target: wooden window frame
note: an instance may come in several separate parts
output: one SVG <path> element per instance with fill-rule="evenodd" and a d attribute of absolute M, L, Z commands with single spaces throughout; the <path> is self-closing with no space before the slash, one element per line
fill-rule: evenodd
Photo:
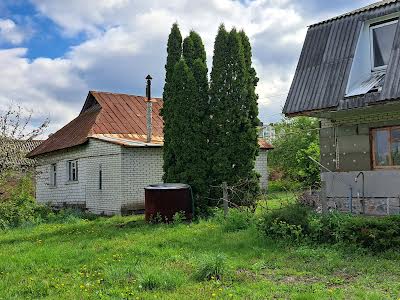
<path fill-rule="evenodd" d="M 78 169 L 78 160 L 69 160 L 68 159 L 67 164 L 68 182 L 78 182 L 79 179 L 78 174 L 79 174 Z M 75 169 L 75 178 L 73 178 L 73 169 Z M 74 168 L 72 168 L 72 164 L 74 164 Z"/>
<path fill-rule="evenodd" d="M 54 163 L 50 165 L 50 186 L 53 187 L 57 187 L 57 165 L 58 164 Z"/>
<path fill-rule="evenodd" d="M 392 129 L 400 129 L 400 126 L 396 125 L 397 126 L 389 126 L 374 128 L 370 130 L 370 137 L 372 153 L 372 166 L 374 170 L 377 169 L 400 169 L 400 165 L 393 165 L 392 150 L 392 140 L 393 142 L 392 135 Z M 382 131 L 384 130 L 389 132 L 388 138 L 389 150 L 389 161 L 390 165 L 388 166 L 378 166 L 376 163 L 376 159 L 375 152 L 376 154 L 375 147 L 375 137 L 374 133 L 378 131 Z"/>

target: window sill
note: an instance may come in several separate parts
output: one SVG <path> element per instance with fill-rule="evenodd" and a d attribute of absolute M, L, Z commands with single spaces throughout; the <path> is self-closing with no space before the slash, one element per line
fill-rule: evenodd
<path fill-rule="evenodd" d="M 68 181 L 64 184 L 68 185 L 73 184 L 77 184 L 80 182 L 78 181 Z"/>

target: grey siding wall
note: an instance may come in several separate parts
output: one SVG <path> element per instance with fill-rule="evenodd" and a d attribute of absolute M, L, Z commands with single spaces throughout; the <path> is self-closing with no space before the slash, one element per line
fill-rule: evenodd
<path fill-rule="evenodd" d="M 119 214 L 122 202 L 121 181 L 121 147 L 113 144 L 91 139 L 88 144 L 44 155 L 38 158 L 36 197 L 38 202 L 43 203 L 51 203 L 54 205 L 63 205 L 63 203 L 76 204 L 86 204 L 87 209 L 93 213 L 102 214 Z M 78 160 L 78 182 L 69 182 L 67 171 L 67 160 Z M 50 164 L 57 163 L 57 187 L 50 186 Z M 102 164 L 103 189 L 99 191 L 99 168 Z"/>
<path fill-rule="evenodd" d="M 364 190 L 365 196 L 365 200 L 362 199 L 362 176 L 355 183 L 355 179 L 359 172 L 346 172 L 322 173 L 322 178 L 326 183 L 326 190 L 329 206 L 342 211 L 349 211 L 350 203 L 350 192 L 352 195 L 352 202 L 353 212 L 358 213 L 362 213 L 374 215 L 379 215 L 400 214 L 400 170 L 374 171 L 365 171 L 365 186 Z"/>
<path fill-rule="evenodd" d="M 370 130 L 375 128 L 400 125 L 400 109 L 397 108 L 390 111 L 372 113 L 369 110 L 364 112 L 349 112 L 334 120 L 322 120 L 321 125 L 320 135 L 321 163 L 326 167 L 332 171 L 365 171 L 372 170 L 371 161 L 371 153 Z M 335 136 L 337 139 L 338 148 L 336 148 Z M 340 162 L 336 163 L 337 157 Z"/>
<path fill-rule="evenodd" d="M 320 132 L 321 163 L 334 173 L 322 171 L 322 180 L 326 182 L 326 194 L 331 207 L 343 211 L 349 211 L 350 188 L 352 189 L 353 207 L 354 212 L 377 215 L 396 214 L 400 213 L 400 170 L 396 169 L 388 170 L 372 170 L 370 130 L 374 128 L 400 125 L 400 109 L 395 109 L 384 112 L 382 107 L 374 109 L 374 114 L 370 110 L 353 112 L 341 115 L 341 117 L 333 120 L 321 120 L 322 128 Z M 365 175 L 365 201 L 362 203 L 362 177 L 355 183 L 355 178 L 361 170 Z M 338 150 L 336 148 L 335 135 L 337 139 Z"/>

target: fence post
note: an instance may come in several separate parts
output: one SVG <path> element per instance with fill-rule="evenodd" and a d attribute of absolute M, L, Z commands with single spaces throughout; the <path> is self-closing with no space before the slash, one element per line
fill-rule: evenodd
<path fill-rule="evenodd" d="M 321 181 L 320 201 L 321 203 L 322 213 L 326 213 L 328 209 L 327 208 L 327 200 L 326 187 L 326 183 L 325 181 Z"/>
<path fill-rule="evenodd" d="M 224 213 L 224 217 L 225 215 L 225 218 L 228 213 L 228 189 L 227 182 L 223 182 L 222 184 L 223 194 L 223 199 Z"/>

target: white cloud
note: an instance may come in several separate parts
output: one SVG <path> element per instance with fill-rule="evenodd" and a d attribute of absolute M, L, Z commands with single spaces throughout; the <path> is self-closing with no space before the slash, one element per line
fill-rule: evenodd
<path fill-rule="evenodd" d="M 22 29 L 19 27 L 17 25 L 13 20 L 9 19 L 4 19 L 0 18 L 0 43 L 5 42 L 10 43 L 14 45 L 18 45 L 22 43 L 25 40 L 26 36 Z"/>
<path fill-rule="evenodd" d="M 76 101 L 76 96 L 81 101 L 87 88 L 81 79 L 69 60 L 41 58 L 30 61 L 25 58 L 27 48 L 13 48 L 15 49 L 0 50 L 0 67 L 2 74 L 0 81 L 0 108 L 5 108 L 12 102 L 17 103 L 25 108 L 34 112 L 34 118 L 39 119 L 44 119 L 50 116 L 51 122 L 50 132 L 59 128 L 72 119 L 80 108 Z"/>
<path fill-rule="evenodd" d="M 260 119 L 267 122 L 278 120 L 287 93 L 289 88 L 308 25 L 321 18 L 319 14 L 306 15 L 307 9 L 299 9 L 299 3 L 294 0 L 265 0 L 243 1 L 215 0 L 146 0 L 68 0 L 31 0 L 41 14 L 53 20 L 61 29 L 65 35 L 72 36 L 84 33 L 87 41 L 72 47 L 61 59 L 38 58 L 32 61 L 26 59 L 26 49 L 19 48 L 8 50 L 0 50 L 0 69 L 5 70 L 0 79 L 0 107 L 9 99 L 22 102 L 37 111 L 39 116 L 51 115 L 53 131 L 77 115 L 89 89 L 144 94 L 144 78 L 149 72 L 153 77 L 154 95 L 161 95 L 164 78 L 164 69 L 167 37 L 172 23 L 178 22 L 184 36 L 193 28 L 202 36 L 208 55 L 208 63 L 211 68 L 213 44 L 219 24 L 224 22 L 227 28 L 234 26 L 247 32 L 253 45 L 254 62 L 260 81 L 257 90 L 260 96 Z M 311 2 L 319 4 L 313 0 L 305 0 L 304 3 Z"/>

